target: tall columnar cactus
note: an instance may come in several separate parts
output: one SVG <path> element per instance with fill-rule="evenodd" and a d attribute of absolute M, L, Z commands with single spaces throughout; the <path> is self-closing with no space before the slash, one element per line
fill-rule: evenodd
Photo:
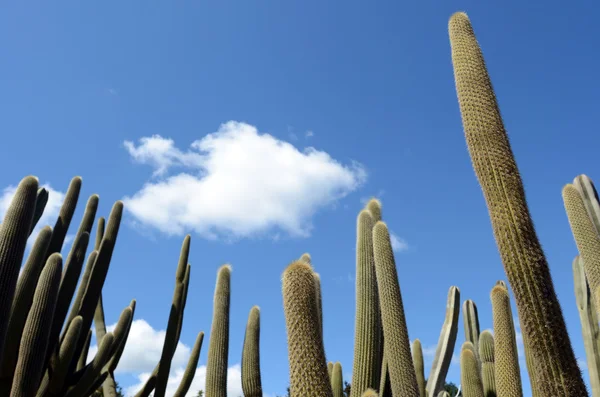
<path fill-rule="evenodd" d="M 48 251 L 48 256 L 53 253 L 60 252 L 61 250 L 77 204 L 82 184 L 82 178 L 78 176 L 72 179 L 66 193 L 57 219 L 53 231 L 52 239 Z"/>
<path fill-rule="evenodd" d="M 331 380 L 333 368 L 334 363 L 332 362 L 328 362 L 327 366 L 328 374 L 328 375 Z"/>
<path fill-rule="evenodd" d="M 189 390 L 193 380 L 196 371 L 204 336 L 204 332 L 200 332 L 197 337 L 185 371 L 182 380 L 173 397 L 185 397 Z M 248 396 L 245 391 L 244 392 L 245 395 Z"/>
<path fill-rule="evenodd" d="M 263 393 L 262 388 L 260 366 L 260 310 L 258 306 L 254 306 L 250 311 L 244 339 L 241 370 L 242 374 L 242 388 L 245 397 L 262 397 Z"/>
<path fill-rule="evenodd" d="M 291 397 L 313 396 L 318 397 L 333 397 L 330 379 L 328 375 L 323 343 L 318 326 L 318 316 L 316 298 L 314 287 L 313 271 L 310 265 L 297 260 L 287 267 L 283 275 L 283 300 L 286 323 L 290 372 L 290 393 Z"/>
<path fill-rule="evenodd" d="M 373 228 L 373 239 L 375 264 L 384 335 L 385 340 L 384 349 L 389 371 L 392 394 L 410 397 L 420 396 L 411 355 L 409 338 L 398 279 L 397 271 L 390 239 L 389 232 L 385 223 L 378 221 Z"/>
<path fill-rule="evenodd" d="M 573 184 L 580 194 L 582 198 L 589 216 L 597 232 L 600 233 L 600 205 L 597 192 L 591 179 L 584 174 L 578 176 L 573 180 Z"/>
<path fill-rule="evenodd" d="M 466 341 L 463 345 L 460 356 L 461 376 L 461 383 L 463 390 L 463 397 L 484 397 L 483 388 L 478 362 L 474 352 L 474 346 L 470 341 Z"/>
<path fill-rule="evenodd" d="M 499 397 L 522 397 L 523 393 L 522 390 L 515 331 L 509 297 L 508 290 L 502 286 L 496 284 L 491 292 L 491 297 L 493 314 L 494 336 L 494 356 L 496 389 Z"/>
<path fill-rule="evenodd" d="M 38 188 L 34 213 L 30 229 L 30 236 L 40 219 L 43 214 L 49 198 L 49 194 L 48 190 L 42 187 L 43 188 Z"/>
<path fill-rule="evenodd" d="M 453 286 L 449 288 L 447 301 L 445 318 L 441 330 L 440 335 L 433 363 L 426 386 L 428 397 L 436 397 L 443 388 L 454 350 L 457 336 L 460 310 L 460 291 L 458 287 Z"/>
<path fill-rule="evenodd" d="M 227 397 L 227 375 L 229 343 L 229 325 L 231 265 L 224 265 L 219 269 L 214 297 L 214 307 L 213 318 L 210 337 L 206 375 L 206 397 Z M 314 293 L 314 280 L 313 282 L 313 295 Z"/>
<path fill-rule="evenodd" d="M 343 382 L 343 376 L 342 367 L 340 362 L 335 362 L 332 371 L 331 384 L 333 393 L 333 397 L 344 397 Z"/>
<path fill-rule="evenodd" d="M 0 363 L 2 359 L 5 345 L 10 342 L 5 340 L 9 323 L 8 321 L 16 288 L 18 276 L 35 210 L 38 186 L 36 177 L 28 176 L 21 181 L 17 188 L 13 199 L 0 226 L 0 292 L 0 338 Z"/>
<path fill-rule="evenodd" d="M 481 374 L 484 393 L 484 397 L 496 397 L 495 366 L 494 342 L 494 338 L 492 334 L 489 330 L 485 330 L 480 334 L 479 343 L 479 356 L 481 364 Z"/>
<path fill-rule="evenodd" d="M 424 364 L 422 347 L 421 343 L 419 339 L 414 339 L 412 346 L 412 358 L 418 385 L 419 393 L 419 397 L 426 397 L 426 383 L 424 375 Z"/>
<path fill-rule="evenodd" d="M 503 124 L 492 86 L 481 51 L 468 18 L 465 13 L 456 13 L 449 20 L 449 31 L 456 86 L 467 143 L 475 171 L 482 188 L 488 207 L 494 233 L 505 269 L 523 320 L 523 332 L 528 334 L 531 351 L 536 361 L 540 384 L 545 396 L 586 396 L 587 392 L 569 338 L 559 302 L 556 296 L 547 262 L 536 234 L 526 201 L 523 185 Z"/>
<path fill-rule="evenodd" d="M 481 363 L 478 354 L 478 342 L 479 338 L 480 330 L 477 307 L 474 301 L 470 300 L 466 300 L 463 304 L 462 310 L 463 312 L 463 319 L 464 325 L 465 339 L 473 344 L 475 351 L 476 358 L 478 359 L 479 367 Z"/>
<path fill-rule="evenodd" d="M 594 295 L 596 310 L 600 310 L 600 235 L 596 229 L 586 209 L 583 199 L 577 189 L 572 184 L 567 184 L 563 189 L 562 193 L 565 206 L 572 232 L 581 257 L 584 263 L 586 276 L 589 282 L 590 288 Z"/>
<path fill-rule="evenodd" d="M 590 289 L 585 274 L 583 261 L 578 255 L 574 260 L 572 265 L 573 269 L 575 289 L 576 301 L 582 328 L 583 339 L 586 353 L 587 363 L 592 395 L 595 397 L 600 397 L 600 333 L 597 314 L 593 309 Z"/>
<path fill-rule="evenodd" d="M 47 324 L 51 324 L 56 303 L 60 282 L 62 267 L 62 258 L 59 253 L 50 256 L 39 278 L 33 300 L 23 331 L 16 368 L 12 382 L 11 397 L 31 397 L 35 396 L 44 372 L 44 359 L 49 340 L 49 328 Z"/>
<path fill-rule="evenodd" d="M 391 387 L 389 374 L 387 360 L 384 354 L 383 356 L 382 366 L 379 387 L 379 393 L 381 397 L 392 397 L 392 391 Z"/>
<path fill-rule="evenodd" d="M 357 221 L 356 262 L 356 304 L 354 350 L 354 358 L 351 395 L 359 396 L 369 388 L 378 388 L 380 377 L 382 357 L 380 349 L 381 345 L 380 338 L 381 334 L 380 313 L 373 249 L 373 219 L 369 211 L 364 210 L 359 213 Z"/>

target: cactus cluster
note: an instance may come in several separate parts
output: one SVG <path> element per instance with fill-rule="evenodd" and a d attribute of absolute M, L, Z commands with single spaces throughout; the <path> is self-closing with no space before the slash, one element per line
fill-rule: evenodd
<path fill-rule="evenodd" d="M 61 253 L 79 198 L 82 181 L 78 176 L 71 181 L 55 225 L 42 227 L 22 266 L 28 239 L 44 211 L 49 193 L 30 175 L 22 180 L 0 226 L 0 395 L 14 397 L 117 397 L 114 373 L 127 343 L 137 303 L 133 300 L 124 309 L 113 332 L 106 330 L 102 293 L 121 224 L 123 204 L 116 201 L 107 220 L 98 217 L 94 245 L 88 250 L 99 201 L 98 195 L 91 195 L 65 261 Z M 534 396 L 587 397 L 587 391 L 574 354 L 546 260 L 532 222 L 519 172 L 511 149 L 479 44 L 466 13 L 456 13 L 449 20 L 449 35 L 457 94 L 467 145 L 488 209 L 494 234 L 509 284 L 499 280 L 490 290 L 493 329 L 480 332 L 478 309 L 474 301 L 465 299 L 462 306 L 465 339 L 460 348 L 461 387 L 463 397 L 521 397 L 523 393 L 510 294 L 512 290 L 523 335 L 526 362 Z M 459 287 L 451 285 L 433 363 L 426 379 L 421 340 L 409 336 L 398 272 L 387 224 L 382 219 L 382 204 L 374 198 L 358 213 L 356 241 L 356 308 L 351 397 L 379 396 L 426 397 L 453 397 L 443 388 L 456 343 L 461 304 Z M 291 397 L 343 397 L 345 393 L 341 362 L 327 361 L 323 336 L 324 321 L 321 282 L 310 255 L 306 253 L 285 268 L 281 281 L 287 337 Z M 563 188 L 564 205 L 579 254 L 573 260 L 574 283 L 593 395 L 600 397 L 600 334 L 598 323 L 600 304 L 600 203 L 593 182 L 583 174 Z M 184 238 L 175 275 L 175 284 L 161 358 L 136 397 L 165 397 L 172 360 L 181 335 L 190 279 L 190 236 Z M 206 397 L 226 397 L 231 293 L 231 266 L 223 265 L 217 273 L 206 375 Z M 244 336 L 242 359 L 242 386 L 245 397 L 263 396 L 260 366 L 260 308 L 251 307 Z M 178 397 L 189 395 L 205 334 L 199 331 L 184 375 L 174 395 Z M 99 347 L 95 356 L 88 359 L 93 325 Z"/>

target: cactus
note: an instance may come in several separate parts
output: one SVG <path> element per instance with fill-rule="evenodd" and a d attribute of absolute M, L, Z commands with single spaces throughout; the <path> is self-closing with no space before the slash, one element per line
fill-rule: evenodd
<path fill-rule="evenodd" d="M 23 179 L 18 186 L 14 197 L 0 227 L 0 292 L 0 320 L 0 363 L 3 356 L 8 328 L 8 319 L 10 315 L 20 267 L 33 218 L 38 188 L 38 182 L 36 178 L 30 176 Z"/>
<path fill-rule="evenodd" d="M 500 285 L 495 285 L 491 292 L 494 332 L 494 354 L 495 376 L 497 394 L 501 397 L 522 397 L 523 393 L 522 390 L 519 365 L 515 331 L 510 304 L 508 290 Z"/>
<path fill-rule="evenodd" d="M 362 397 L 378 397 L 377 391 L 376 393 L 375 390 L 371 389 L 367 389 L 362 395 Z"/>
<path fill-rule="evenodd" d="M 40 275 L 30 309 L 23 329 L 18 358 L 12 382 L 11 397 L 24 397 L 35 396 L 43 375 L 45 353 L 48 347 L 49 337 L 48 324 L 51 323 L 57 299 L 62 269 L 62 258 L 59 253 L 50 256 Z"/>
<path fill-rule="evenodd" d="M 528 334 L 527 341 L 537 365 L 540 385 L 545 396 L 586 396 L 587 392 L 573 352 L 560 306 L 554 288 L 548 266 L 534 228 L 526 201 L 524 189 L 503 124 L 484 60 L 468 17 L 463 13 L 456 13 L 449 20 L 449 31 L 456 87 L 467 143 L 475 171 L 485 196 L 498 248 L 523 321 L 523 332 Z"/>
<path fill-rule="evenodd" d="M 328 375 L 331 380 L 332 376 L 333 366 L 335 364 L 332 362 L 328 362 L 327 366 L 328 374 Z"/>
<path fill-rule="evenodd" d="M 600 233 L 600 205 L 597 192 L 591 179 L 585 175 L 579 175 L 573 180 L 573 184 L 581 196 L 588 214 L 597 232 Z"/>
<path fill-rule="evenodd" d="M 200 352 L 204 336 L 204 332 L 200 332 L 197 337 L 185 371 L 181 382 L 173 397 L 185 397 L 190 387 L 194 377 L 199 359 Z M 245 396 L 249 396 L 245 390 L 244 391 Z"/>
<path fill-rule="evenodd" d="M 417 397 L 419 394 L 416 377 L 412 361 L 409 340 L 396 266 L 391 245 L 390 236 L 386 224 L 379 220 L 373 228 L 373 235 L 374 253 L 379 299 L 381 307 L 382 319 L 385 342 L 384 347 L 388 365 L 392 392 L 393 395 L 400 395 L 408 397 Z"/>
<path fill-rule="evenodd" d="M 214 309 L 209 348 L 208 355 L 208 361 L 206 373 L 206 397 L 227 397 L 227 381 L 229 322 L 230 300 L 230 289 L 231 267 L 228 265 L 224 265 L 219 269 L 214 298 Z M 314 277 L 313 279 L 313 295 L 314 293 Z"/>
<path fill-rule="evenodd" d="M 255 305 L 250 311 L 244 339 L 241 370 L 242 374 L 242 387 L 245 397 L 262 397 L 263 393 L 262 388 L 260 366 L 260 309 Z"/>
<path fill-rule="evenodd" d="M 450 394 L 446 391 L 440 391 L 437 396 L 438 397 L 450 397 Z"/>
<path fill-rule="evenodd" d="M 463 319 L 464 325 L 465 339 L 473 344 L 474 352 L 481 369 L 481 363 L 478 352 L 478 343 L 480 331 L 479 321 L 478 316 L 477 307 L 473 300 L 466 300 L 463 304 L 462 310 L 463 312 Z"/>
<path fill-rule="evenodd" d="M 382 362 L 381 375 L 379 385 L 379 393 L 381 397 L 391 397 L 392 393 L 390 381 L 388 365 L 387 360 L 384 353 Z"/>
<path fill-rule="evenodd" d="M 344 397 L 343 384 L 343 378 L 342 367 L 340 362 L 336 362 L 333 367 L 332 371 L 331 384 L 333 393 L 333 397 Z"/>
<path fill-rule="evenodd" d="M 442 327 L 433 363 L 426 386 L 427 394 L 428 397 L 436 397 L 443 388 L 445 383 L 446 376 L 451 362 L 457 336 L 460 310 L 460 291 L 458 287 L 451 286 L 448 293 L 445 318 Z"/>
<path fill-rule="evenodd" d="M 322 299 L 321 282 L 319 273 L 313 272 L 313 277 L 314 279 L 316 299 L 318 315 L 318 324 L 321 336 L 323 339 L 323 320 Z"/>
<path fill-rule="evenodd" d="M 578 311 L 582 328 L 583 339 L 585 348 L 591 388 L 593 397 L 600 397 L 600 330 L 599 330 L 597 313 L 593 310 L 590 289 L 585 274 L 583 261 L 578 255 L 574 260 L 572 265 L 574 276 L 575 292 Z"/>
<path fill-rule="evenodd" d="M 353 396 L 360 395 L 367 389 L 377 387 L 380 380 L 381 365 L 380 338 L 381 332 L 379 303 L 373 251 L 373 236 L 372 231 L 374 223 L 370 211 L 364 210 L 359 213 L 357 221 L 356 262 L 356 306 L 353 373 L 352 378 L 352 389 L 351 393 Z"/>
<path fill-rule="evenodd" d="M 477 359 L 474 353 L 474 346 L 470 341 L 466 341 L 462 346 L 460 358 L 461 374 L 461 384 L 463 388 L 463 393 L 464 397 L 484 397 L 483 390 L 483 386 L 479 370 Z"/>
<path fill-rule="evenodd" d="M 495 369 L 494 338 L 492 334 L 489 330 L 485 330 L 480 334 L 479 343 L 479 354 L 481 365 L 481 373 L 484 395 L 484 397 L 496 397 Z"/>
<path fill-rule="evenodd" d="M 30 229 L 29 235 L 31 235 L 43 213 L 47 204 L 49 196 L 48 190 L 42 187 L 43 188 L 38 188 L 34 213 Z"/>
<path fill-rule="evenodd" d="M 283 275 L 283 298 L 286 323 L 290 372 L 290 397 L 312 396 L 319 397 L 333 397 L 331 385 L 327 370 L 323 342 L 318 327 L 318 316 L 316 298 L 314 291 L 314 284 L 313 271 L 310 265 L 297 260 L 287 267 Z"/>
<path fill-rule="evenodd" d="M 412 358 L 418 385 L 419 393 L 419 397 L 426 397 L 426 384 L 424 374 L 424 364 L 422 347 L 421 343 L 419 339 L 415 339 L 412 345 Z"/>
<path fill-rule="evenodd" d="M 54 227 L 51 241 L 48 250 L 47 255 L 61 251 L 62 247 L 76 207 L 81 189 L 82 181 L 81 177 L 77 176 L 72 179 L 65 195 L 64 200 Z"/>
<path fill-rule="evenodd" d="M 595 305 L 596 310 L 600 310 L 600 235 L 588 213 L 583 199 L 577 189 L 572 184 L 567 184 L 563 189 L 562 193 L 565 206 L 572 232 L 579 252 L 585 266 L 585 273 L 590 286 L 590 290 L 594 293 Z"/>

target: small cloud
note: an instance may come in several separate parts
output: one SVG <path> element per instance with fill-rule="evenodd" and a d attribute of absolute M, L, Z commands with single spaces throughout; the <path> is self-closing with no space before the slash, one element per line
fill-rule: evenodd
<path fill-rule="evenodd" d="M 289 138 L 294 141 L 297 141 L 298 140 L 298 136 L 295 133 L 291 132 L 289 134 Z"/>
<path fill-rule="evenodd" d="M 409 247 L 406 241 L 398 236 L 392 232 L 390 234 L 391 243 L 393 251 L 398 253 L 403 252 L 409 249 Z"/>
<path fill-rule="evenodd" d="M 118 91 L 116 89 L 112 88 L 108 88 L 107 90 L 108 94 L 115 96 L 118 96 Z"/>
<path fill-rule="evenodd" d="M 587 361 L 584 359 L 580 358 L 576 360 L 581 371 L 586 371 L 588 370 Z"/>
<path fill-rule="evenodd" d="M 306 130 L 305 137 L 306 138 L 310 138 L 314 136 L 314 132 L 312 130 L 308 130 L 307 132 Z"/>

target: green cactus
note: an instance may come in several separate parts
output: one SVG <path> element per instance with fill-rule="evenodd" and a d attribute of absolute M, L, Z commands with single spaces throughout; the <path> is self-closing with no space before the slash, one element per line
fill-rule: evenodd
<path fill-rule="evenodd" d="M 380 221 L 375 224 L 373 231 L 374 254 L 378 289 L 385 343 L 384 347 L 389 371 L 392 394 L 410 397 L 417 397 L 419 393 L 414 367 L 412 362 L 409 339 L 396 267 L 389 234 L 386 224 Z"/>
<path fill-rule="evenodd" d="M 67 190 L 66 194 L 53 230 L 53 234 L 47 254 L 48 256 L 61 250 L 77 204 L 82 184 L 82 178 L 78 176 L 72 179 Z"/>
<path fill-rule="evenodd" d="M 580 194 L 582 198 L 589 216 L 597 232 L 600 233 L 600 205 L 597 192 L 591 179 L 584 174 L 578 176 L 573 180 L 573 184 Z"/>
<path fill-rule="evenodd" d="M 27 316 L 20 344 L 17 363 L 12 381 L 12 387 L 10 393 L 10 397 L 26 397 L 35 396 L 44 373 L 44 359 L 49 340 L 49 331 L 48 324 L 51 324 L 59 290 L 62 267 L 62 257 L 58 254 L 53 254 L 48 259 L 40 275 L 35 292 L 31 307 Z"/>
<path fill-rule="evenodd" d="M 598 294 L 600 285 L 600 235 L 588 213 L 582 197 L 578 190 L 572 184 L 567 184 L 562 191 L 564 203 L 573 235 L 579 252 L 585 266 L 585 273 L 590 286 L 590 290 L 594 293 L 595 306 L 596 310 L 600 309 L 600 295 Z"/>
<path fill-rule="evenodd" d="M 227 397 L 227 378 L 229 338 L 230 291 L 231 265 L 224 265 L 219 269 L 214 298 L 214 308 L 208 354 L 208 360 L 206 372 L 206 397 Z M 313 295 L 314 293 L 314 278 L 312 278 L 313 282 Z"/>
<path fill-rule="evenodd" d="M 321 282 L 319 273 L 313 272 L 313 276 L 314 280 L 315 288 L 316 299 L 318 315 L 318 323 L 321 336 L 323 339 L 323 318 L 322 299 Z"/>
<path fill-rule="evenodd" d="M 188 392 L 194 377 L 199 359 L 200 352 L 204 337 L 204 333 L 200 332 L 197 337 L 193 348 L 185 371 L 181 382 L 173 397 L 185 397 Z M 244 391 L 245 397 L 247 393 Z"/>
<path fill-rule="evenodd" d="M 382 356 L 380 349 L 380 338 L 381 332 L 380 315 L 373 249 L 373 228 L 374 224 L 371 213 L 364 209 L 359 215 L 357 221 L 356 260 L 356 305 L 354 351 L 354 360 L 352 380 L 352 395 L 360 395 L 369 388 L 376 388 L 380 380 Z"/>
<path fill-rule="evenodd" d="M 426 397 L 426 383 L 424 375 L 424 364 L 422 347 L 421 343 L 419 339 L 415 339 L 413 342 L 411 352 L 412 350 L 412 358 L 418 385 L 419 393 L 419 397 Z"/>
<path fill-rule="evenodd" d="M 379 387 L 379 393 L 381 397 L 392 397 L 392 391 L 390 382 L 389 371 L 387 360 L 384 353 L 383 357 Z"/>
<path fill-rule="evenodd" d="M 331 384 L 333 393 L 333 397 L 344 397 L 343 378 L 342 367 L 340 362 L 336 362 L 333 367 L 332 372 Z"/>
<path fill-rule="evenodd" d="M 508 279 L 513 290 L 516 302 L 523 319 L 523 333 L 529 334 L 527 340 L 536 363 L 541 387 L 545 396 L 586 396 L 587 392 L 573 352 L 560 306 L 554 288 L 548 266 L 534 228 L 526 201 L 524 189 L 503 124 L 484 60 L 468 17 L 463 13 L 456 13 L 449 20 L 449 31 L 456 86 L 466 138 L 473 165 L 487 203 L 494 233 Z"/>
<path fill-rule="evenodd" d="M 523 394 L 522 390 L 515 330 L 512 315 L 508 290 L 500 285 L 495 285 L 491 292 L 494 332 L 494 354 L 495 376 L 497 394 L 501 397 L 522 397 Z"/>
<path fill-rule="evenodd" d="M 312 396 L 319 397 L 333 397 L 330 379 L 328 375 L 322 338 L 318 328 L 318 316 L 313 271 L 310 265 L 300 261 L 296 261 L 289 265 L 283 274 L 283 299 L 286 324 L 290 372 L 290 397 L 297 397 Z"/>
<path fill-rule="evenodd" d="M 494 338 L 492 334 L 489 330 L 485 330 L 480 334 L 479 343 L 479 356 L 481 364 L 481 374 L 484 393 L 484 397 L 496 397 L 495 366 L 494 342 Z"/>
<path fill-rule="evenodd" d="M 436 397 L 444 387 L 447 374 L 452 358 L 455 346 L 457 336 L 460 310 L 460 291 L 458 287 L 453 286 L 449 288 L 447 300 L 445 318 L 442 326 L 434 359 L 426 386 L 427 394 L 428 397 Z"/>
<path fill-rule="evenodd" d="M 578 255 L 574 260 L 572 265 L 574 276 L 575 292 L 578 311 L 582 328 L 583 339 L 586 353 L 587 363 L 592 394 L 595 397 L 600 396 L 600 332 L 598 324 L 598 316 L 592 305 L 591 292 L 585 274 L 583 261 Z"/>
<path fill-rule="evenodd" d="M 332 362 L 328 362 L 327 367 L 328 371 L 328 375 L 331 380 L 332 374 L 332 372 L 334 363 Z"/>
<path fill-rule="evenodd" d="M 9 318 L 16 289 L 19 272 L 34 213 L 38 187 L 38 180 L 34 177 L 30 176 L 23 179 L 18 186 L 14 197 L 0 226 L 0 292 L 0 320 L 0 362 L 3 356 L 5 345 L 9 343 L 6 339 L 9 321 L 4 320 Z"/>
<path fill-rule="evenodd" d="M 101 383 L 97 384 L 103 368 L 110 358 L 110 353 L 113 347 L 114 338 L 112 333 L 107 333 L 99 344 L 98 351 L 94 358 L 81 372 L 79 379 L 76 384 L 70 387 L 64 395 L 67 397 L 74 397 L 85 396 L 97 389 L 105 380 L 107 373 L 102 379 Z"/>
<path fill-rule="evenodd" d="M 465 339 L 473 344 L 474 352 L 480 367 L 481 362 L 479 357 L 478 348 L 478 342 L 479 338 L 480 330 L 477 307 L 474 301 L 470 300 L 466 300 L 463 304 L 462 310 L 463 316 Z"/>
<path fill-rule="evenodd" d="M 81 316 L 77 316 L 70 324 L 66 333 L 65 339 L 63 344 L 61 344 L 57 362 L 52 373 L 52 378 L 47 377 L 43 380 L 46 380 L 47 388 L 42 385 L 38 391 L 38 395 L 45 395 L 45 390 L 48 390 L 50 396 L 59 396 L 64 386 L 69 365 L 72 360 L 77 340 L 78 340 L 82 330 L 81 326 L 83 322 Z"/>
<path fill-rule="evenodd" d="M 39 277 L 46 261 L 46 251 L 53 231 L 48 225 L 42 229 L 39 233 L 26 262 L 21 275 L 18 280 L 12 306 L 6 339 L 12 342 L 5 345 L 5 349 L 0 366 L 0 389 L 5 390 L 5 394 L 9 394 L 18 355 L 18 352 L 23 331 L 32 302 Z"/>
<path fill-rule="evenodd" d="M 466 341 L 461 348 L 460 362 L 461 372 L 461 383 L 463 390 L 463 397 L 484 397 L 483 390 L 483 386 L 479 370 L 478 362 L 474 352 L 475 349 L 473 345 L 470 341 Z"/>
<path fill-rule="evenodd" d="M 241 370 L 242 374 L 242 387 L 245 397 L 262 397 L 263 393 L 262 388 L 260 366 L 260 310 L 258 306 L 254 306 L 250 311 L 244 339 Z"/>
<path fill-rule="evenodd" d="M 43 213 L 47 204 L 49 196 L 48 190 L 42 187 L 43 188 L 38 188 L 34 213 L 30 229 L 29 235 L 31 235 Z"/>
<path fill-rule="evenodd" d="M 300 258 L 299 260 L 309 265 L 312 265 L 311 261 L 312 261 L 311 257 L 309 253 L 304 253 Z"/>

